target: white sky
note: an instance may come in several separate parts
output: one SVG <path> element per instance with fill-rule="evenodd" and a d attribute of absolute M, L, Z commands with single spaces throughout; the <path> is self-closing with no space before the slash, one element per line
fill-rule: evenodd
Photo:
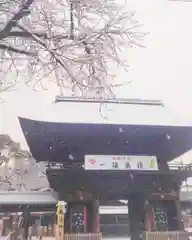
<path fill-rule="evenodd" d="M 129 49 L 126 53 L 130 68 L 128 73 L 117 72 L 117 76 L 118 82 L 125 82 L 131 80 L 131 83 L 116 90 L 117 96 L 122 97 L 131 98 L 160 99 L 164 100 L 166 104 L 182 116 L 192 120 L 192 114 L 190 106 L 192 105 L 192 96 L 191 92 L 192 88 L 192 43 L 192 28 L 190 24 L 192 21 L 192 2 L 182 2 L 163 0 L 127 0 L 128 4 L 128 9 L 136 11 L 136 18 L 139 22 L 144 24 L 143 31 L 150 32 L 145 43 L 147 48 L 135 48 Z M 52 87 L 45 91 L 36 92 L 21 84 L 11 92 L 6 94 L 5 99 L 5 103 L 0 105 L 0 132 L 7 133 L 15 140 L 21 142 L 22 147 L 26 149 L 26 144 L 17 120 L 17 117 L 21 112 L 23 116 L 31 111 L 41 113 L 42 108 L 48 108 L 48 104 L 53 102 L 56 93 L 56 89 Z M 191 162 L 190 155 L 186 159 Z M 62 108 L 60 114 L 64 114 Z"/>

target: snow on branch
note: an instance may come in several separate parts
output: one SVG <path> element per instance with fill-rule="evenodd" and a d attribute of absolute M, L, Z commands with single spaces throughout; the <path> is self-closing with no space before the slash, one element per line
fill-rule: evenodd
<path fill-rule="evenodd" d="M 146 34 L 140 31 L 141 24 L 134 20 L 134 13 L 126 11 L 126 5 L 121 6 L 110 0 L 46 0 L 16 0 L 11 2 L 5 0 L 6 4 L 0 4 L 0 15 L 7 16 L 8 20 L 0 22 L 1 29 L 0 34 L 0 66 L 1 70 L 0 85 L 0 92 L 17 82 L 18 76 L 25 76 L 26 83 L 42 85 L 43 80 L 47 79 L 56 81 L 61 90 L 70 88 L 75 95 L 81 95 L 86 96 L 90 93 L 100 97 L 109 96 L 113 95 L 112 91 L 115 75 L 111 68 L 119 66 L 127 70 L 126 56 L 123 56 L 125 49 L 134 46 L 143 47 L 142 42 Z M 12 79 L 15 75 L 15 79 L 10 82 L 10 71 Z"/>

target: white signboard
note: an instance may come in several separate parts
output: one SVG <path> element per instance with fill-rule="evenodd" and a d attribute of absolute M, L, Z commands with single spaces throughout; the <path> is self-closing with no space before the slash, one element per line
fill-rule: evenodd
<path fill-rule="evenodd" d="M 123 155 L 125 156 L 119 155 L 85 155 L 85 170 L 129 170 L 152 171 L 157 171 L 158 169 L 158 165 L 156 156 L 139 156 Z"/>

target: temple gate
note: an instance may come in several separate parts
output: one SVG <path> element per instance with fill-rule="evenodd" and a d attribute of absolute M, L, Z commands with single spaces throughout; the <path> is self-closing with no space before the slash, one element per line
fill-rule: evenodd
<path fill-rule="evenodd" d="M 181 216 L 179 193 L 182 182 L 191 175 L 191 169 L 182 169 L 170 170 L 168 162 L 178 157 L 192 148 L 192 127 L 177 121 L 178 119 L 169 114 L 163 104 L 159 101 L 127 100 L 117 100 L 99 101 L 92 99 L 87 100 L 68 98 L 56 98 L 60 105 L 60 111 L 63 120 L 59 122 L 46 122 L 22 118 L 19 119 L 24 134 L 32 154 L 36 161 L 48 162 L 47 175 L 51 188 L 58 192 L 60 201 L 66 201 L 65 228 L 65 233 L 96 233 L 100 231 L 99 226 L 98 200 L 118 200 L 123 199 L 128 200 L 130 226 L 131 240 L 137 240 L 143 237 L 150 236 L 149 233 L 184 232 Z"/>

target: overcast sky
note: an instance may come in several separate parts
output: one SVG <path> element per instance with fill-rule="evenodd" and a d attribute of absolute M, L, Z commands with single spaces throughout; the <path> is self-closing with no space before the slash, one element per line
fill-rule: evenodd
<path fill-rule="evenodd" d="M 127 0 L 128 4 L 128 9 L 136 11 L 136 18 L 139 22 L 144 24 L 143 31 L 150 32 L 145 42 L 146 48 L 136 48 L 128 49 L 125 53 L 129 62 L 130 68 L 128 73 L 117 72 L 117 78 L 119 82 L 131 80 L 131 83 L 121 88 L 116 89 L 116 92 L 119 97 L 133 98 L 160 99 L 164 100 L 167 105 L 184 118 L 192 121 L 192 113 L 191 109 L 192 101 L 192 46 L 192 29 L 190 25 L 192 21 L 192 2 L 182 2 L 163 0 Z M 27 116 L 31 112 L 37 111 L 41 115 L 41 108 L 48 109 L 48 105 L 53 103 L 54 95 L 58 93 L 54 87 L 49 88 L 49 90 L 36 92 L 21 84 L 15 89 L 4 97 L 6 102 L 0 106 L 0 132 L 8 133 L 14 140 L 21 142 L 22 147 L 27 148 L 16 117 L 21 114 Z M 63 110 L 61 109 L 60 115 Z"/>

